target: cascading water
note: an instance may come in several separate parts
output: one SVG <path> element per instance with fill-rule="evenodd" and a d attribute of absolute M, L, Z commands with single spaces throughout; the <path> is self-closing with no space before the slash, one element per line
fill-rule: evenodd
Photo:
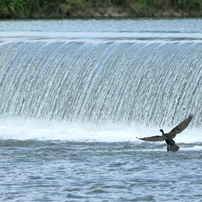
<path fill-rule="evenodd" d="M 201 120 L 202 108 L 201 104 L 202 84 L 202 43 L 194 42 L 111 42 L 98 42 L 94 43 L 82 42 L 0 42 L 0 116 L 3 117 L 14 117 L 52 119 L 60 120 L 88 122 L 97 124 L 106 123 L 133 123 L 149 125 L 168 125 L 175 124 L 183 119 L 190 113 L 195 114 L 196 118 L 194 122 L 194 126 L 201 126 Z"/>
<path fill-rule="evenodd" d="M 17 20 L 0 20 L 0 147 L 1 201 L 118 201 L 169 201 L 201 201 L 202 145 L 201 102 L 202 86 L 202 19 L 105 19 Z M 161 128 L 167 133 L 187 117 L 191 112 L 194 116 L 188 127 L 181 133 L 176 136 L 174 140 L 181 149 L 177 152 L 166 152 L 167 142 L 151 142 L 143 141 L 137 138 L 161 135 Z"/>

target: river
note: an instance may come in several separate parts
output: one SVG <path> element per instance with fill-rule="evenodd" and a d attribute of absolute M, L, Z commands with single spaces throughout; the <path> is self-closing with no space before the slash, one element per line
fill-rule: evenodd
<path fill-rule="evenodd" d="M 201 175 L 202 143 L 201 117 L 202 109 L 201 103 L 202 67 L 202 19 L 136 19 L 82 20 L 0 20 L 0 135 L 1 187 L 0 192 L 2 201 L 56 201 L 179 201 L 200 201 L 202 197 L 201 191 L 202 187 Z M 166 142 L 144 142 L 136 138 L 161 134 L 158 129 L 162 128 L 168 132 L 186 118 L 191 114 L 195 116 L 188 127 L 174 139 L 181 148 L 177 153 L 166 153 Z"/>

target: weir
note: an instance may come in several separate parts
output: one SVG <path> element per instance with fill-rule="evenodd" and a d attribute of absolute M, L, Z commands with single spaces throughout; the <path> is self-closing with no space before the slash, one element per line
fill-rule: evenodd
<path fill-rule="evenodd" d="M 0 42 L 0 117 L 14 117 L 35 118 L 63 120 L 76 122 L 78 121 L 96 123 L 94 124 L 111 123 L 133 123 L 149 125 L 161 125 L 172 126 L 181 121 L 191 113 L 195 115 L 193 126 L 201 126 L 202 102 L 201 103 L 202 87 L 202 43 L 196 42 L 101 42 L 92 43 L 71 41 L 72 42 L 54 42 L 34 41 L 32 42 Z"/>

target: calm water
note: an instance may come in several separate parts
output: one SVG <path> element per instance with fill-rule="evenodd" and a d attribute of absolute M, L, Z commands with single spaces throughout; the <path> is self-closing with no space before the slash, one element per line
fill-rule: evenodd
<path fill-rule="evenodd" d="M 197 40 L 202 40 L 201 32 L 202 28 L 201 19 L 197 19 L 167 20 L 151 20 L 153 19 L 145 20 L 140 19 L 138 20 L 44 20 L 22 21 L 0 21 L 0 40 L 41 40 L 58 41 L 60 40 L 99 41 L 103 40 L 108 41 L 121 41 L 125 40 L 136 41 L 146 41 L 144 40 L 153 41 L 172 41 Z"/>
<path fill-rule="evenodd" d="M 175 139 L 180 148 L 179 152 L 173 153 L 166 153 L 166 143 L 156 143 L 142 142 L 135 137 L 157 135 L 161 124 L 151 125 L 145 118 L 145 123 L 141 123 L 122 121 L 115 123 L 96 124 L 75 119 L 71 122 L 64 120 L 46 119 L 39 116 L 33 117 L 27 112 L 21 116 L 16 113 L 6 115 L 0 112 L 0 190 L 1 200 L 10 202 L 45 201 L 104 201 L 187 201 L 202 201 L 202 132 L 199 120 L 200 116 L 194 106 L 187 105 L 181 110 L 182 116 L 171 122 L 175 125 L 163 123 L 163 128 L 168 131 L 185 118 L 184 115 L 191 113 L 190 108 L 194 110 L 195 118 L 183 133 L 178 135 Z M 157 42 L 165 45 L 167 42 L 189 44 L 193 46 L 202 42 L 202 19 L 162 20 L 143 19 L 133 20 L 52 20 L 22 21 L 0 21 L 0 41 L 5 45 L 14 42 L 46 43 L 59 42 L 85 42 L 98 44 L 108 42 L 119 43 L 123 42 L 138 43 L 150 43 Z M 5 87 L 8 91 L 8 105 L 4 99 L 0 98 L 1 104 L 11 108 L 17 107 L 10 103 L 10 97 L 17 100 L 22 98 L 14 94 L 9 95 L 11 86 L 9 81 Z M 6 56 L 0 59 L 2 69 L 3 62 L 13 59 Z M 37 112 L 36 106 L 42 107 L 46 105 L 31 105 Z M 201 88 L 200 76 L 196 84 Z M 143 109 L 138 114 L 149 113 Z M 201 61 L 197 59 L 197 65 L 201 66 Z M 185 93 L 184 100 L 190 96 Z M 192 65 L 197 58 L 193 57 Z M 185 60 L 183 56 L 178 59 Z M 170 111 L 175 110 L 174 106 Z M 26 84 L 24 79 L 22 83 Z M 8 63 L 12 66 L 12 62 Z"/>

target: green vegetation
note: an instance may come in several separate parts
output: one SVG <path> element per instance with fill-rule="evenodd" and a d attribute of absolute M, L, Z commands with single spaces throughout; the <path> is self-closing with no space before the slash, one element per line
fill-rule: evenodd
<path fill-rule="evenodd" d="M 174 10 L 181 9 L 184 11 L 189 12 L 193 11 L 198 12 L 202 12 L 202 0 L 128 0 L 128 1 L 126 0 L 133 9 L 138 13 L 142 14 L 153 11 L 173 9 Z"/>
<path fill-rule="evenodd" d="M 32 12 L 36 11 L 40 11 L 41 8 L 45 8 L 46 4 L 46 1 L 38 0 L 0 0 L 0 17 L 3 18 L 25 18 L 30 16 Z"/>
<path fill-rule="evenodd" d="M 127 7 L 133 9 L 134 13 L 138 16 L 148 16 L 149 13 L 168 10 L 168 9 L 179 10 L 179 9 L 185 12 L 194 12 L 201 16 L 202 16 L 202 0 L 0 0 L 0 18 L 30 18 L 39 16 L 51 18 L 52 17 L 61 17 L 68 12 L 72 12 L 76 9 L 81 8 L 95 8 L 102 7 L 104 8 L 112 6 Z"/>

